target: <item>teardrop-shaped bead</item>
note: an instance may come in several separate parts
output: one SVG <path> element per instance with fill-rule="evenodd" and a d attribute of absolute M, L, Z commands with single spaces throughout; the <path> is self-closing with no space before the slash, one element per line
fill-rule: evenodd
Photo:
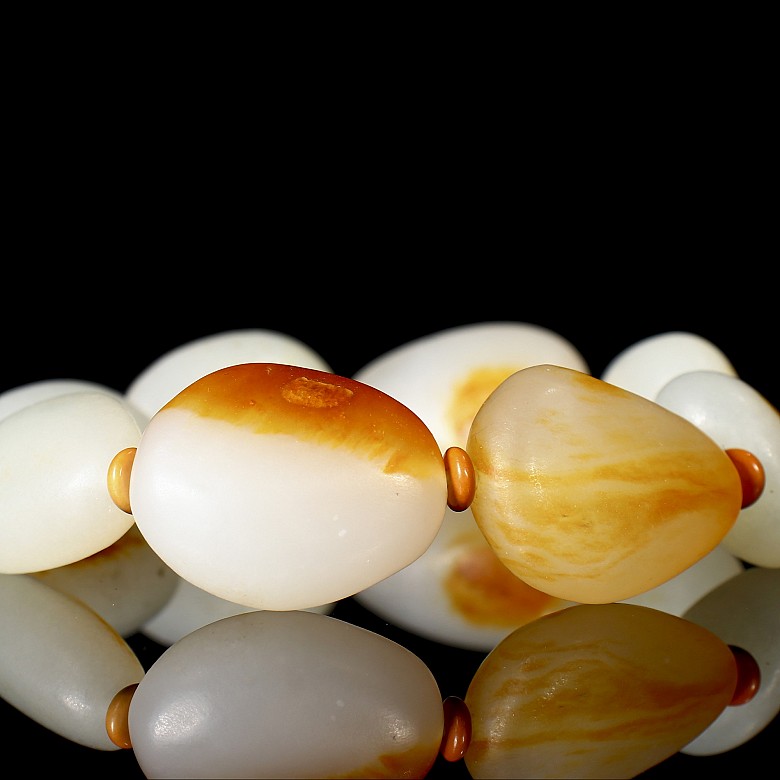
<path fill-rule="evenodd" d="M 469 686 L 465 700 L 471 714 L 472 738 L 464 759 L 473 778 L 626 778 L 635 776 L 671 756 L 696 735 L 702 732 L 729 703 L 736 683 L 736 665 L 729 647 L 709 631 L 681 618 L 636 604 L 574 605 L 519 628 L 500 643 L 482 663 Z"/>
<path fill-rule="evenodd" d="M 125 393 L 127 400 L 150 418 L 170 400 L 189 385 L 206 375 L 226 367 L 246 363 L 280 363 L 327 371 L 332 370 L 322 357 L 307 345 L 288 334 L 264 329 L 242 329 L 216 333 L 184 343 L 158 357 L 131 382 Z"/>
<path fill-rule="evenodd" d="M 81 602 L 58 591 L 28 575 L 0 575 L 0 696 L 28 716 L 50 730 L 74 742 L 99 750 L 117 750 L 106 730 L 106 714 L 115 695 L 125 687 L 141 680 L 144 673 L 143 667 L 131 649 L 107 623 Z"/>
<path fill-rule="evenodd" d="M 417 416 L 386 394 L 356 381 L 312 369 L 272 364 L 246 364 L 216 371 L 186 388 L 151 419 L 138 446 L 130 481 L 131 506 L 138 527 L 157 554 L 183 578 L 221 598 L 258 609 L 305 609 L 347 597 L 410 564 L 430 545 L 442 522 L 448 496 L 444 463 L 436 441 Z"/>
<path fill-rule="evenodd" d="M 557 366 L 537 366 L 516 373 L 497 388 L 475 416 L 467 448 L 476 473 L 477 487 L 472 509 L 479 526 L 503 563 L 520 578 L 543 592 L 576 602 L 603 603 L 629 598 L 665 582 L 713 550 L 731 528 L 741 508 L 741 486 L 738 474 L 726 453 L 694 425 L 649 400 L 579 372 Z"/>
<path fill-rule="evenodd" d="M 749 653 L 758 665 L 760 673 L 759 687 L 754 696 L 746 703 L 727 707 L 705 731 L 683 748 L 682 752 L 692 755 L 709 755 L 718 754 L 742 745 L 761 731 L 780 714 L 780 568 L 769 568 L 752 567 L 724 583 L 699 600 L 686 611 L 685 618 L 712 631 L 724 642 Z"/>
<path fill-rule="evenodd" d="M 114 455 L 120 450 L 137 445 L 140 439 L 140 427 L 124 402 L 108 394 L 83 392 L 63 395 L 29 405 L 0 421 L 0 572 L 25 573 L 63 566 L 93 554 L 116 542 L 133 525 L 133 518 L 113 504 L 107 488 L 107 473 Z"/>
<path fill-rule="evenodd" d="M 723 540 L 723 545 L 738 557 L 754 565 L 764 567 L 780 567 L 780 434 L 780 414 L 757 390 L 739 378 L 710 371 L 697 371 L 684 374 L 671 381 L 659 392 L 657 400 L 659 404 L 692 422 L 724 449 L 739 448 L 752 453 L 760 462 L 764 472 L 764 488 L 756 501 L 742 510 L 733 526 Z"/>
<path fill-rule="evenodd" d="M 31 574 L 51 587 L 80 599 L 104 619 L 124 638 L 136 632 L 168 603 L 174 593 L 179 577 L 154 552 L 145 540 L 136 526 L 132 526 L 118 541 L 101 551 L 68 565 Z"/>
<path fill-rule="evenodd" d="M 193 632 L 165 651 L 149 670 L 130 704 L 129 726 L 136 757 L 146 777 L 167 778 L 245 777 L 249 778 L 398 777 L 425 777 L 436 759 L 442 738 L 444 718 L 441 696 L 435 678 L 419 658 L 401 646 L 381 636 L 325 615 L 309 612 L 254 611 L 220 620 Z"/>

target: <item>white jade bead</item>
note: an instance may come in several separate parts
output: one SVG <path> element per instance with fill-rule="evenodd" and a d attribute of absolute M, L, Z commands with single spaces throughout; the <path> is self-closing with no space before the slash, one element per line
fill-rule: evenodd
<path fill-rule="evenodd" d="M 143 370 L 129 385 L 125 394 L 129 402 L 142 411 L 150 418 L 172 398 L 188 385 L 209 373 L 233 365 L 256 362 L 282 363 L 327 371 L 332 371 L 320 355 L 296 338 L 280 332 L 261 329 L 246 329 L 217 333 L 185 343 L 162 355 Z"/>
<path fill-rule="evenodd" d="M 220 598 L 192 584 L 181 577 L 177 577 L 177 583 L 171 597 L 161 609 L 141 627 L 142 633 L 161 645 L 169 646 L 193 631 L 216 620 L 254 610 Z M 336 604 L 331 603 L 310 608 L 310 610 L 326 614 L 332 611 Z"/>
<path fill-rule="evenodd" d="M 68 565 L 32 574 L 51 587 L 80 599 L 104 619 L 122 636 L 127 637 L 138 631 L 143 624 L 159 612 L 171 599 L 179 578 L 154 552 L 134 525 L 116 542 L 100 552 Z"/>
<path fill-rule="evenodd" d="M 129 712 L 129 728 L 138 764 L 148 778 L 183 778 L 424 777 L 437 756 L 443 729 L 442 699 L 435 678 L 422 661 L 405 648 L 381 636 L 328 616 L 314 613 L 255 611 L 223 619 L 195 631 L 167 649 L 149 670 L 133 696 Z"/>
<path fill-rule="evenodd" d="M 443 452 L 452 445 L 465 449 L 470 425 L 476 412 L 487 397 L 510 374 L 533 365 L 548 363 L 588 373 L 589 369 L 584 358 L 570 342 L 555 332 L 534 324 L 509 322 L 482 322 L 443 330 L 407 343 L 376 358 L 355 373 L 354 378 L 385 392 L 406 406 L 419 416 L 433 434 Z"/>
<path fill-rule="evenodd" d="M 475 522 L 470 509 L 458 513 L 447 508 L 440 532 L 428 550 L 408 567 L 355 595 L 356 600 L 374 613 L 417 634 L 446 644 L 486 652 L 518 625 L 569 603 L 542 593 L 521 582 L 500 563 Z M 587 364 L 575 347 L 559 334 L 534 324 L 509 322 L 488 322 L 455 327 L 417 339 L 378 357 L 358 371 L 353 378 L 382 390 L 415 412 L 434 435 L 442 452 L 454 445 L 465 449 L 472 419 L 489 394 L 512 373 L 536 364 L 550 363 L 588 372 Z"/>
<path fill-rule="evenodd" d="M 674 331 L 649 337 L 634 344 L 616 356 L 606 367 L 601 376 L 602 380 L 654 401 L 663 386 L 680 374 L 698 370 L 710 370 L 736 376 L 736 371 L 726 355 L 716 346 L 705 338 L 692 333 Z"/>
<path fill-rule="evenodd" d="M 650 607 L 679 617 L 697 601 L 722 583 L 736 576 L 745 570 L 743 563 L 720 544 L 696 563 L 666 582 L 634 597 L 624 600 L 624 602 Z"/>
<path fill-rule="evenodd" d="M 126 686 L 139 682 L 144 674 L 143 667 L 130 648 L 113 629 L 81 602 L 49 587 L 29 575 L 0 575 L 0 696 L 22 712 L 48 729 L 72 741 L 91 748 L 108 751 L 119 749 L 107 736 L 106 714 L 113 697 Z"/>
<path fill-rule="evenodd" d="M 62 395 L 32 404 L 0 421 L 0 572 L 21 573 L 53 568 L 77 561 L 114 543 L 133 525 L 133 518 L 114 505 L 107 488 L 107 479 L 111 463 L 116 454 L 129 447 L 135 447 L 140 439 L 140 427 L 124 402 L 108 394 L 87 392 Z"/>
<path fill-rule="evenodd" d="M 130 481 L 130 500 L 136 522 L 149 544 L 174 571 L 198 587 L 229 601 L 259 609 L 305 609 L 349 596 L 410 564 L 430 545 L 442 522 L 447 496 L 445 467 L 433 436 L 409 410 L 377 390 L 348 379 L 310 369 L 269 364 L 247 364 L 216 371 L 187 388 L 152 418 L 137 449 Z"/>
<path fill-rule="evenodd" d="M 746 651 L 752 656 L 758 665 L 761 677 L 759 687 L 753 699 L 745 703 L 728 707 L 699 736 L 682 748 L 683 753 L 696 756 L 719 754 L 742 745 L 761 731 L 780 714 L 780 569 L 753 567 L 726 582 L 708 594 L 687 610 L 683 617 L 711 631 L 726 643 Z"/>
<path fill-rule="evenodd" d="M 775 408 L 755 389 L 739 378 L 710 371 L 696 371 L 681 375 L 668 383 L 658 394 L 657 403 L 692 422 L 724 449 L 737 448 L 751 452 L 762 464 L 765 476 L 765 486 L 763 492 L 753 504 L 741 510 L 734 525 L 721 542 L 732 554 L 756 566 L 769 567 L 780 567 L 780 447 L 780 416 Z"/>
<path fill-rule="evenodd" d="M 90 381 L 74 379 L 53 379 L 38 381 L 12 388 L 0 394 L 0 420 L 19 410 L 36 402 L 75 392 L 101 392 L 106 393 L 126 403 L 124 395 L 113 389 L 104 385 Z M 135 418 L 140 428 L 144 428 L 149 418 L 129 403 L 128 408 Z"/>

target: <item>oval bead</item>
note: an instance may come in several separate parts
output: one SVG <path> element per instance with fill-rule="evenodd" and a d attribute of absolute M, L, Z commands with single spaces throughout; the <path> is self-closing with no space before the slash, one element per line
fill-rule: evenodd
<path fill-rule="evenodd" d="M 140 533 L 136 526 L 132 526 L 118 541 L 98 553 L 65 566 L 31 574 L 54 589 L 78 598 L 104 619 L 124 638 L 136 632 L 168 603 L 174 593 L 179 577 L 154 552 Z"/>
<path fill-rule="evenodd" d="M 751 700 L 743 704 L 727 707 L 706 730 L 681 749 L 683 753 L 701 756 L 719 754 L 744 744 L 761 731 L 780 714 L 780 569 L 753 567 L 724 583 L 699 600 L 686 611 L 685 618 L 711 631 L 727 644 L 740 648 L 750 654 L 758 665 L 760 672 L 760 683 L 757 691 Z"/>
<path fill-rule="evenodd" d="M 741 510 L 734 525 L 723 540 L 724 546 L 736 556 L 754 565 L 764 567 L 780 567 L 780 434 L 780 414 L 757 390 L 739 378 L 708 371 L 697 371 L 682 375 L 670 382 L 659 392 L 657 400 L 659 404 L 692 422 L 724 449 L 735 448 L 746 450 L 758 458 L 763 468 L 765 482 L 763 491 L 755 502 Z"/>
<path fill-rule="evenodd" d="M 138 527 L 157 554 L 183 578 L 223 599 L 258 609 L 304 609 L 339 600 L 373 584 L 412 562 L 429 546 L 441 525 L 447 501 L 446 475 L 441 453 L 430 432 L 410 410 L 378 390 L 356 381 L 312 369 L 272 364 L 246 364 L 217 371 L 190 385 L 152 418 L 138 446 L 130 481 L 131 506 Z"/>
<path fill-rule="evenodd" d="M 307 345 L 292 336 L 276 331 L 261 329 L 243 329 L 216 333 L 182 344 L 160 356 L 142 371 L 129 385 L 125 394 L 128 401 L 150 418 L 170 400 L 189 385 L 206 375 L 223 368 L 244 363 L 282 363 L 330 372 L 331 369 L 324 359 Z"/>
<path fill-rule="evenodd" d="M 170 646 L 183 637 L 201 627 L 217 620 L 254 610 L 251 608 L 227 601 L 197 587 L 181 577 L 177 577 L 177 582 L 173 594 L 162 608 L 141 627 L 141 632 L 162 646 Z M 310 608 L 308 610 L 328 614 L 335 606 L 334 602 Z"/>
<path fill-rule="evenodd" d="M 679 331 L 654 335 L 632 345 L 612 359 L 600 376 L 602 380 L 654 401 L 661 389 L 675 377 L 688 372 L 700 370 L 717 371 L 727 375 L 736 376 L 736 371 L 727 356 L 713 343 L 697 334 Z"/>
<path fill-rule="evenodd" d="M 537 366 L 516 373 L 497 388 L 476 415 L 467 448 L 476 473 L 477 487 L 472 509 L 477 522 L 504 565 L 529 584 L 552 595 L 582 603 L 604 603 L 631 598 L 670 579 L 714 549 L 731 528 L 741 508 L 741 483 L 728 455 L 694 425 L 649 400 L 579 372 L 555 366 Z"/>
<path fill-rule="evenodd" d="M 411 652 L 382 636 L 318 613 L 256 611 L 219 620 L 194 632 L 166 650 L 148 671 L 130 704 L 129 725 L 136 757 L 146 777 L 167 778 L 250 777 L 254 778 L 393 777 L 425 777 L 436 759 L 443 734 L 443 706 L 437 683 L 428 668 Z"/>
<path fill-rule="evenodd" d="M 736 665 L 729 647 L 707 630 L 681 618 L 636 604 L 575 605 L 519 628 L 500 643 L 483 661 L 469 686 L 465 700 L 472 717 L 472 738 L 464 760 L 473 778 L 623 778 L 635 776 L 671 756 L 708 726 L 729 703 L 736 683 Z"/>
<path fill-rule="evenodd" d="M 476 524 L 470 507 L 458 512 L 447 508 L 442 526 L 432 545 L 413 564 L 355 595 L 356 600 L 377 615 L 420 636 L 454 646 L 487 652 L 512 630 L 541 615 L 570 604 L 539 591 L 515 577 L 498 559 Z M 445 457 L 452 447 L 466 447 L 469 428 L 479 407 L 504 379 L 519 370 L 541 363 L 554 363 L 587 372 L 587 362 L 570 342 L 553 331 L 527 323 L 486 322 L 447 329 L 408 343 L 373 360 L 355 374 L 355 378 L 390 394 L 417 414 L 434 435 Z"/>
<path fill-rule="evenodd" d="M 109 738 L 106 728 L 106 714 L 115 695 L 125 687 L 142 680 L 144 669 L 130 648 L 113 629 L 84 604 L 25 574 L 0 575 L 0 696 L 26 715 L 50 730 L 72 741 L 94 749 L 109 751 L 119 749 Z"/>
<path fill-rule="evenodd" d="M 114 455 L 123 448 L 136 446 L 140 439 L 140 427 L 124 402 L 105 393 L 70 393 L 32 404 L 0 421 L 0 571 L 7 573 L 25 573 L 63 566 L 93 554 L 116 542 L 133 525 L 133 518 L 113 504 L 107 488 L 107 473 Z"/>

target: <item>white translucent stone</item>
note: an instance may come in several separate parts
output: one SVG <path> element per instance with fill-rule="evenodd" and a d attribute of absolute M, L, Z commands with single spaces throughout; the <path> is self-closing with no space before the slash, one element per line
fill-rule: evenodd
<path fill-rule="evenodd" d="M 354 596 L 356 600 L 379 616 L 414 633 L 452 646 L 487 651 L 517 626 L 569 603 L 547 595 L 522 582 L 501 564 L 474 521 L 470 508 L 460 513 L 447 509 L 442 527 L 430 548 L 409 566 Z M 452 446 L 465 448 L 472 419 L 491 392 L 512 373 L 539 363 L 555 364 L 587 372 L 587 364 L 576 348 L 560 335 L 537 325 L 512 322 L 487 322 L 452 328 L 412 341 L 373 360 L 353 377 L 387 393 L 415 412 L 435 436 L 442 452 Z"/>
<path fill-rule="evenodd" d="M 169 646 L 199 628 L 220 619 L 255 610 L 220 598 L 195 586 L 181 577 L 177 577 L 177 582 L 173 594 L 164 606 L 140 628 L 143 633 L 161 645 Z M 331 603 L 314 607 L 309 610 L 327 614 L 331 612 L 335 605 Z"/>
<path fill-rule="evenodd" d="M 684 618 L 711 631 L 727 644 L 747 651 L 758 664 L 761 676 L 758 690 L 753 698 L 746 703 L 727 707 L 711 725 L 682 749 L 683 753 L 700 756 L 718 754 L 742 745 L 761 731 L 780 714 L 780 569 L 753 567 L 724 583 L 696 603 L 685 613 Z"/>
<path fill-rule="evenodd" d="M 32 404 L 0 421 L 0 571 L 7 573 L 24 573 L 63 566 L 93 554 L 116 542 L 133 525 L 133 518 L 115 505 L 106 486 L 111 461 L 121 450 L 136 446 L 140 439 L 140 427 L 124 402 L 105 393 L 70 393 Z"/>
<path fill-rule="evenodd" d="M 51 587 L 78 598 L 104 619 L 122 636 L 126 637 L 138 631 L 143 624 L 157 614 L 170 601 L 180 577 L 155 554 L 134 524 L 118 541 L 98 553 L 68 565 L 32 574 Z"/>
<path fill-rule="evenodd" d="M 656 397 L 661 388 L 678 375 L 696 370 L 710 370 L 736 376 L 736 371 L 725 354 L 711 342 L 696 334 L 685 332 L 668 332 L 646 338 L 634 344 L 616 356 L 606 367 L 601 376 L 602 380 L 652 400 Z"/>
<path fill-rule="evenodd" d="M 106 731 L 106 714 L 113 697 L 125 687 L 140 681 L 144 673 L 143 667 L 129 647 L 113 629 L 82 603 L 27 575 L 0 575 L 0 696 L 22 712 L 48 729 L 74 742 L 99 750 L 117 750 Z"/>
<path fill-rule="evenodd" d="M 187 388 L 152 418 L 138 447 L 131 476 L 130 500 L 136 522 L 149 544 L 171 568 L 194 585 L 228 601 L 259 609 L 306 609 L 347 597 L 403 568 L 424 552 L 440 527 L 446 506 L 446 476 L 443 461 L 431 434 L 407 408 L 369 386 L 314 370 L 273 364 L 246 364 L 217 371 Z"/>
<path fill-rule="evenodd" d="M 641 594 L 624 600 L 624 602 L 650 607 L 673 615 L 680 616 L 697 601 L 722 583 L 743 572 L 745 568 L 742 562 L 728 551 L 723 545 L 719 545 L 696 563 L 671 579 Z"/>
<path fill-rule="evenodd" d="M 692 422 L 724 449 L 736 448 L 745 450 L 756 456 L 761 463 L 765 474 L 765 487 L 757 501 L 741 511 L 734 525 L 723 540 L 723 544 L 731 553 L 749 563 L 763 567 L 780 567 L 780 443 L 780 416 L 775 408 L 754 388 L 739 378 L 709 371 L 697 371 L 681 375 L 667 384 L 658 394 L 657 403 Z"/>
<path fill-rule="evenodd" d="M 138 764 L 148 778 L 218 778 L 425 777 L 437 756 L 443 729 L 442 699 L 435 678 L 419 658 L 401 646 L 381 636 L 328 616 L 307 612 L 277 612 L 255 611 L 219 620 L 187 636 L 164 652 L 140 683 L 129 709 L 129 728 Z"/>
<path fill-rule="evenodd" d="M 470 425 L 478 409 L 492 391 L 511 374 L 532 365 L 553 364 L 588 373 L 589 369 L 583 356 L 568 340 L 551 330 L 532 324 L 517 322 L 483 322 L 448 329 L 414 340 L 378 357 L 355 373 L 354 378 L 379 389 L 401 402 L 421 418 L 437 440 L 443 452 L 452 445 L 465 449 Z"/>
<path fill-rule="evenodd" d="M 150 418 L 172 398 L 191 383 L 212 372 L 233 365 L 245 363 L 279 363 L 331 371 L 324 359 L 307 345 L 292 336 L 279 332 L 262 329 L 246 329 L 222 332 L 187 342 L 157 358 L 133 380 L 126 390 L 127 399 Z"/>

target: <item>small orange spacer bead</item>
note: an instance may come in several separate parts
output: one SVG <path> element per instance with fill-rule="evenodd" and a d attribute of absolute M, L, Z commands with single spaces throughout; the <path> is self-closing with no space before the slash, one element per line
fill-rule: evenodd
<path fill-rule="evenodd" d="M 474 497 L 476 488 L 473 464 L 470 457 L 466 451 L 458 447 L 449 447 L 444 454 L 444 462 L 447 480 L 447 504 L 453 511 L 463 511 L 471 505 Z"/>
<path fill-rule="evenodd" d="M 138 686 L 138 682 L 127 686 L 115 695 L 108 707 L 106 715 L 106 730 L 111 741 L 120 748 L 127 749 L 133 748 L 129 733 L 128 718 L 129 709 L 132 698 Z"/>
<path fill-rule="evenodd" d="M 736 706 L 744 704 L 752 700 L 759 689 L 761 678 L 760 669 L 756 660 L 749 652 L 736 646 L 729 645 L 735 659 L 737 667 L 737 684 L 729 706 Z"/>
<path fill-rule="evenodd" d="M 440 753 L 447 762 L 455 762 L 463 758 L 470 744 L 472 733 L 472 724 L 470 712 L 465 702 L 457 696 L 449 696 L 443 700 L 444 722 L 443 736 L 440 747 Z"/>
<path fill-rule="evenodd" d="M 737 470 L 742 486 L 742 509 L 751 506 L 761 495 L 765 486 L 765 474 L 763 466 L 757 457 L 748 451 L 740 449 L 726 449 L 725 451 Z"/>
<path fill-rule="evenodd" d="M 108 470 L 107 479 L 108 490 L 111 498 L 115 505 L 126 513 L 131 514 L 129 492 L 130 476 L 137 448 L 131 447 L 120 451 L 112 460 Z"/>

